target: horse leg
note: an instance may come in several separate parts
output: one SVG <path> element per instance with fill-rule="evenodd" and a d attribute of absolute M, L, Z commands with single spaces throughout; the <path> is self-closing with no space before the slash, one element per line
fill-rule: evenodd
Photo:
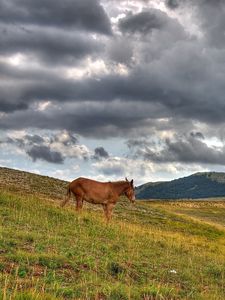
<path fill-rule="evenodd" d="M 64 207 L 68 201 L 69 201 L 71 196 L 71 192 L 70 187 L 68 187 L 67 192 L 67 193 L 64 200 L 63 201 L 60 205 L 62 207 Z"/>
<path fill-rule="evenodd" d="M 115 205 L 116 204 L 110 203 L 106 204 L 105 203 L 105 207 L 103 204 L 103 207 L 105 214 L 107 222 L 109 222 L 111 219 L 112 215 L 112 211 Z"/>
<path fill-rule="evenodd" d="M 106 204 L 102 204 L 103 210 L 106 218 L 107 220 L 107 205 Z"/>
<path fill-rule="evenodd" d="M 69 203 L 70 197 L 68 196 L 66 196 L 62 203 L 61 202 L 60 206 L 63 207 L 65 206 L 68 201 Z"/>
<path fill-rule="evenodd" d="M 76 196 L 76 210 L 79 211 L 82 209 L 83 205 L 83 201 L 82 197 Z"/>

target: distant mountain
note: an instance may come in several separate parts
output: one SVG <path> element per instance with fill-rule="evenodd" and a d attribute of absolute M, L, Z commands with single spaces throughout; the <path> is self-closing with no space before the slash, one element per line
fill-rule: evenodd
<path fill-rule="evenodd" d="M 141 185 L 136 188 L 136 198 L 139 199 L 185 199 L 183 198 L 192 199 L 204 198 L 221 197 L 225 197 L 225 173 L 213 172 L 205 172 L 203 173 L 197 173 L 190 176 L 166 182 L 158 182 L 152 183 L 152 182 Z"/>

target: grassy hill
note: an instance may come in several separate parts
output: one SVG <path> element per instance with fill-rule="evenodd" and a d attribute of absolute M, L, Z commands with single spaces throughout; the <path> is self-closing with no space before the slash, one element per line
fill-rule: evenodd
<path fill-rule="evenodd" d="M 79 215 L 75 212 L 73 204 L 61 210 L 58 201 L 61 197 L 52 194 L 54 185 L 58 185 L 58 195 L 64 195 L 66 183 L 49 178 L 7 169 L 0 169 L 0 255 L 0 299 L 34 300 L 49 299 L 91 299 L 96 300 L 113 299 L 141 299 L 145 300 L 156 299 L 225 299 L 225 205 L 223 201 L 207 202 L 138 202 L 135 207 L 123 198 L 117 206 L 111 224 L 106 224 L 101 211 L 93 211 L 93 206 L 89 206 Z M 15 188 L 12 183 L 15 179 L 15 173 L 20 184 Z M 7 178 L 4 183 L 2 177 Z"/>
<path fill-rule="evenodd" d="M 136 194 L 138 199 L 183 199 L 197 199 L 206 198 L 221 197 L 225 197 L 225 173 L 211 172 L 207 172 L 205 173 L 197 173 L 190 176 L 174 180 L 167 182 L 160 182 L 144 184 L 136 188 Z"/>
<path fill-rule="evenodd" d="M 19 194 L 27 194 L 36 195 L 42 198 L 48 198 L 53 200 L 57 200 L 62 199 L 65 195 L 68 182 L 54 178 L 51 178 L 47 176 L 42 176 L 35 174 L 18 170 L 0 167 L 0 188 L 11 192 L 15 192 Z"/>

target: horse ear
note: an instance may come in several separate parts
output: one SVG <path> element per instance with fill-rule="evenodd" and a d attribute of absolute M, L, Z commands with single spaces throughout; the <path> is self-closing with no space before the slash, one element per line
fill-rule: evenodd
<path fill-rule="evenodd" d="M 127 176 L 126 178 L 125 176 L 125 180 L 128 182 Z"/>
<path fill-rule="evenodd" d="M 133 180 L 132 178 L 131 183 L 130 181 L 132 188 L 133 186 Z"/>

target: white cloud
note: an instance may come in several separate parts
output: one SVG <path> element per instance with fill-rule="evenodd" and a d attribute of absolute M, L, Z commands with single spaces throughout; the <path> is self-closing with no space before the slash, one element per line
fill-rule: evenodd
<path fill-rule="evenodd" d="M 37 110 L 40 111 L 44 111 L 50 107 L 51 105 L 51 101 L 45 101 L 37 103 Z"/>

